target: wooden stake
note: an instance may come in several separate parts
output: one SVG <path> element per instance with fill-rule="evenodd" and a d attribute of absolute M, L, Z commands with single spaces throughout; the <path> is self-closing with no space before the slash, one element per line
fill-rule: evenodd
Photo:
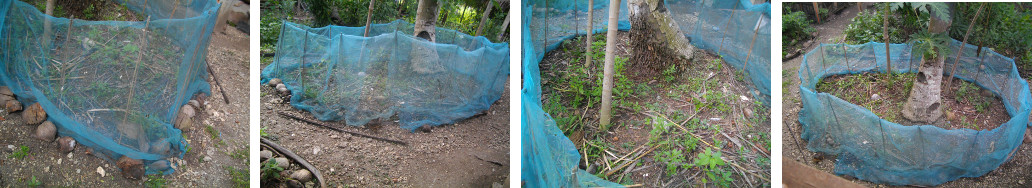
<path fill-rule="evenodd" d="M 358 136 L 386 142 L 400 145 L 407 146 L 407 142 L 385 138 L 373 136 L 355 132 L 345 130 L 332 126 L 325 124 L 325 123 L 308 119 L 295 115 L 280 111 L 277 111 L 280 115 L 312 124 L 332 130 Z"/>
<path fill-rule="evenodd" d="M 728 20 L 722 29 L 724 30 L 723 34 L 722 34 L 720 46 L 718 49 L 717 53 L 718 55 L 721 53 L 724 43 L 725 38 L 726 40 L 726 34 L 729 29 L 727 27 L 732 20 L 733 20 L 733 16 L 734 16 L 736 12 L 735 10 L 740 2 L 738 1 L 736 1 L 736 3 L 733 9 L 731 9 L 732 13 L 731 14 L 728 18 Z"/>
<path fill-rule="evenodd" d="M 179 7 L 179 0 L 175 0 L 173 7 L 172 13 L 171 14 L 169 18 L 174 18 L 174 16 L 178 7 Z"/>
<path fill-rule="evenodd" d="M 144 54 L 144 50 L 148 48 L 149 44 L 149 39 L 147 36 L 147 28 L 149 27 L 150 15 L 145 22 L 145 26 L 141 33 L 143 40 L 144 38 L 144 43 L 143 47 L 139 49 L 138 55 L 136 59 L 130 84 L 130 92 L 127 99 L 125 110 L 131 110 L 134 99 L 133 99 L 135 91 L 135 81 L 137 81 L 139 64 L 142 62 L 142 58 Z M 123 117 L 123 123 L 125 123 L 129 114 L 130 113 L 126 113 Z"/>
<path fill-rule="evenodd" d="M 368 37 L 371 22 L 372 18 L 371 18 L 374 7 L 375 0 L 370 0 L 369 3 L 369 5 L 367 11 L 367 21 L 365 25 L 364 33 L 363 37 Z"/>
<path fill-rule="evenodd" d="M 815 15 L 817 22 L 817 24 L 821 24 L 821 20 L 819 12 L 819 6 L 817 2 L 814 2 L 812 3 L 814 7 Z"/>
<path fill-rule="evenodd" d="M 758 33 L 758 32 L 761 20 L 762 22 L 762 17 L 758 18 L 757 24 L 754 28 L 754 34 L 752 38 L 752 41 L 750 45 L 749 51 L 746 55 L 746 58 L 743 66 L 742 69 L 744 71 L 746 67 L 747 67 L 749 63 L 749 59 L 751 58 L 751 53 L 753 50 Z"/>
<path fill-rule="evenodd" d="M 970 34 L 973 29 L 974 22 L 978 17 L 985 6 L 985 5 L 984 1 L 980 6 L 974 17 L 971 20 L 968 27 L 961 44 L 958 48 L 958 53 L 956 54 L 954 64 L 951 70 L 950 75 L 952 77 L 956 77 L 955 73 L 957 65 L 959 64 L 959 59 L 961 55 L 963 52 L 963 48 L 966 44 L 966 42 Z M 949 79 L 948 78 L 946 86 L 948 92 L 950 87 L 953 79 Z"/>

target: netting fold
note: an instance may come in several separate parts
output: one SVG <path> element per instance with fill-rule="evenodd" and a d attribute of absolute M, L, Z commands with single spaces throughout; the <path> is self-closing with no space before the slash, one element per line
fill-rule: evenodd
<path fill-rule="evenodd" d="M 413 37 L 414 25 L 397 19 L 389 24 L 371 24 L 369 37 L 363 37 L 364 27 L 329 26 L 320 28 L 311 28 L 296 23 L 284 22 L 273 62 L 262 70 L 262 83 L 267 83 L 271 79 L 279 77 L 291 92 L 291 105 L 298 109 L 308 111 L 321 121 L 334 121 L 345 120 L 348 125 L 360 126 L 376 119 L 387 119 L 396 114 L 403 128 L 413 130 L 422 126 L 434 126 L 453 123 L 485 111 L 502 95 L 508 74 L 509 56 L 508 43 L 494 43 L 483 37 L 474 37 L 450 29 L 436 28 L 436 43 Z"/>
<path fill-rule="evenodd" d="M 47 113 L 49 121 L 57 125 L 59 135 L 73 137 L 79 144 L 91 148 L 101 156 L 114 160 L 123 156 L 144 161 L 145 165 L 164 163 L 155 167 L 175 165 L 170 162 L 182 157 L 186 149 L 181 132 L 172 125 L 181 107 L 196 93 L 209 93 L 205 61 L 207 48 L 219 5 L 214 1 L 184 1 L 178 5 L 171 2 L 121 1 L 131 10 L 151 16 L 150 21 L 95 21 L 77 20 L 47 16 L 31 5 L 20 1 L 0 0 L 0 85 L 8 86 L 24 104 L 39 103 Z M 174 168 L 147 168 L 147 174 L 161 173 L 170 174 Z"/>
<path fill-rule="evenodd" d="M 965 45 L 957 51 L 962 43 L 953 39 L 949 48 L 960 54 L 954 77 L 973 82 L 1001 98 L 1011 118 L 997 129 L 977 131 L 965 128 L 949 130 L 930 125 L 904 126 L 878 117 L 868 109 L 858 106 L 827 93 L 817 93 L 815 87 L 820 80 L 831 75 L 887 72 L 885 44 L 873 42 L 859 45 L 835 44 L 822 44 L 805 55 L 799 71 L 801 96 L 803 107 L 798 118 L 803 127 L 802 138 L 808 141 L 807 148 L 814 151 L 838 156 L 834 172 L 840 175 L 847 175 L 868 181 L 893 185 L 916 185 L 933 186 L 964 177 L 979 177 L 995 169 L 1005 162 L 1021 143 L 1032 105 L 1027 82 L 1019 76 L 1013 60 L 986 48 L 978 55 L 977 46 Z M 910 44 L 889 44 L 892 73 L 917 72 L 922 60 L 921 54 L 912 54 Z M 949 55 L 945 61 L 944 78 L 948 78 L 955 61 L 955 55 Z"/>
<path fill-rule="evenodd" d="M 608 11 L 611 6 L 604 0 L 596 0 L 594 6 L 588 9 L 587 0 L 532 0 L 523 2 L 523 24 L 522 47 L 524 80 L 521 97 L 523 108 L 521 112 L 522 166 L 522 180 L 529 187 L 621 187 L 621 185 L 604 180 L 577 168 L 580 157 L 575 147 L 557 126 L 555 121 L 541 107 L 541 81 L 539 64 L 546 52 L 556 49 L 563 41 L 587 33 L 586 19 L 593 19 L 594 25 L 589 28 L 592 33 L 604 33 L 608 26 Z M 729 65 L 743 71 L 752 83 L 753 96 L 766 105 L 770 105 L 770 3 L 753 4 L 748 1 L 666 0 L 665 3 L 671 15 L 686 36 L 691 37 L 691 43 L 699 48 L 720 54 Z M 620 12 L 617 28 L 623 31 L 629 30 L 627 3 L 623 1 L 619 6 Z M 593 18 L 587 18 L 587 11 L 592 11 Z"/>

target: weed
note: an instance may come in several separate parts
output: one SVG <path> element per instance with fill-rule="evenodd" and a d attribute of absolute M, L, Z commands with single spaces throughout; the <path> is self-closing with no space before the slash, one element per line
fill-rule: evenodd
<path fill-rule="evenodd" d="M 20 146 L 20 150 L 16 151 L 10 155 L 10 158 L 18 159 L 22 159 L 27 156 L 29 155 L 29 148 L 25 146 Z"/>
<path fill-rule="evenodd" d="M 263 137 L 267 137 L 269 136 L 268 133 L 265 132 L 266 128 L 265 127 L 261 127 L 260 130 L 260 136 Z"/>
<path fill-rule="evenodd" d="M 210 136 L 211 140 L 215 141 L 217 140 L 218 141 L 216 145 L 216 146 L 221 145 L 225 145 L 225 141 L 220 138 L 221 134 L 218 130 L 214 129 L 214 127 L 210 125 L 206 125 L 205 130 Z"/>
<path fill-rule="evenodd" d="M 706 148 L 705 152 L 698 154 L 696 160 L 695 158 L 694 166 L 698 166 L 704 170 L 707 178 L 702 179 L 704 183 L 712 182 L 717 185 L 723 187 L 729 187 L 731 180 L 732 182 L 731 176 L 730 178 L 731 173 L 727 171 L 722 169 L 722 166 L 726 165 L 725 162 L 721 157 L 721 153 L 719 150 L 716 152 L 712 152 L 710 148 Z"/>
<path fill-rule="evenodd" d="M 231 166 L 227 166 L 226 169 L 229 173 L 231 177 L 231 181 L 233 182 L 233 187 L 236 188 L 245 188 L 249 187 L 249 175 L 248 170 L 247 168 L 243 168 L 239 170 Z"/>
<path fill-rule="evenodd" d="M 240 160 L 247 161 L 249 154 L 248 156 L 248 152 L 246 148 L 242 149 L 237 149 L 232 153 L 228 155 L 232 157 L 232 158 Z"/>
<path fill-rule="evenodd" d="M 676 73 L 678 72 L 677 69 L 676 64 L 674 64 L 669 67 L 669 68 L 664 70 L 662 73 L 665 82 L 671 82 L 676 79 Z"/>
<path fill-rule="evenodd" d="M 677 149 L 661 151 L 656 155 L 656 160 L 666 165 L 666 173 L 669 175 L 674 175 L 679 168 L 688 168 L 692 165 L 686 162 L 685 157 L 682 153 L 682 151 Z"/>
<path fill-rule="evenodd" d="M 283 177 L 279 175 L 284 169 L 278 166 L 276 160 L 268 160 L 262 163 L 261 172 L 261 181 L 265 182 L 266 181 L 276 181 L 283 180 Z"/>
<path fill-rule="evenodd" d="M 39 180 L 38 181 L 34 175 L 27 181 L 27 187 L 41 187 L 42 185 L 42 184 Z"/>
<path fill-rule="evenodd" d="M 147 176 L 148 177 L 146 181 L 144 182 L 144 186 L 148 188 L 161 188 L 166 187 L 166 179 L 159 175 L 152 174 Z"/>

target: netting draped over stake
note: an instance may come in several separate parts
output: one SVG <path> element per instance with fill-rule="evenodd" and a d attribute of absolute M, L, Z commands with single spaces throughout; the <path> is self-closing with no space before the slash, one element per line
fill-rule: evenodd
<path fill-rule="evenodd" d="M 539 65 L 545 53 L 555 49 L 564 41 L 587 33 L 586 11 L 593 11 L 595 25 L 591 27 L 592 33 L 602 33 L 606 31 L 609 5 L 607 0 L 595 0 L 594 6 L 589 9 L 586 0 L 531 0 L 523 2 L 523 50 L 523 68 L 524 80 L 521 98 L 522 102 L 521 125 L 523 182 L 529 187 L 571 187 L 575 186 L 596 187 L 616 187 L 620 185 L 599 178 L 578 168 L 580 156 L 572 142 L 564 136 L 554 120 L 542 109 L 541 96 L 541 81 Z M 726 1 L 704 0 L 700 1 L 680 0 L 667 0 L 665 4 L 671 15 L 687 36 L 692 38 L 691 43 L 699 48 L 716 52 L 724 57 L 725 62 L 740 71 L 744 65 L 745 74 L 753 84 L 753 97 L 766 105 L 770 105 L 770 5 L 767 3 L 755 5 L 747 1 Z M 627 14 L 627 5 L 625 0 L 619 7 L 620 11 L 618 29 L 625 31 L 630 29 Z"/>
<path fill-rule="evenodd" d="M 175 166 L 170 159 L 182 157 L 187 148 L 180 131 L 172 125 L 181 107 L 197 92 L 209 93 L 205 63 L 206 51 L 219 6 L 214 0 L 185 1 L 175 5 L 172 1 L 122 1 L 129 9 L 150 17 L 150 21 L 97 21 L 75 20 L 47 16 L 32 5 L 20 1 L 0 0 L 0 73 L 0 85 L 8 86 L 24 104 L 39 103 L 47 113 L 49 121 L 57 125 L 59 135 L 73 137 L 79 144 L 91 148 L 101 156 L 115 160 L 123 156 L 144 161 L 145 165 L 159 168 L 147 168 L 147 174 L 161 173 L 170 174 Z M 168 19 L 175 9 L 175 19 Z"/>
<path fill-rule="evenodd" d="M 930 125 L 905 126 L 882 119 L 866 108 L 855 105 L 827 93 L 817 93 L 815 87 L 825 77 L 841 74 L 855 74 L 867 72 L 886 73 L 886 64 L 884 43 L 872 43 L 857 45 L 823 44 L 805 55 L 799 71 L 801 83 L 800 88 L 803 107 L 799 117 L 803 130 L 801 138 L 808 141 L 807 149 L 838 156 L 834 170 L 836 174 L 853 176 L 867 181 L 896 185 L 919 185 L 932 186 L 963 177 L 979 177 L 995 169 L 1005 162 L 1021 143 L 1032 104 L 1027 82 L 1019 76 L 1013 60 L 990 50 L 983 50 L 979 57 L 976 46 L 964 45 L 954 77 L 973 82 L 1001 98 L 1010 117 L 1009 121 L 994 129 L 978 131 L 964 128 L 949 130 Z M 892 72 L 901 73 L 909 72 L 916 73 L 921 63 L 921 54 L 911 54 L 911 46 L 907 44 L 891 44 Z M 945 67 L 954 67 L 955 55 L 949 55 L 945 61 Z M 961 43 L 953 39 L 948 49 L 956 50 Z M 949 69 L 944 69 L 945 78 L 949 78 Z"/>
<path fill-rule="evenodd" d="M 274 61 L 262 71 L 262 84 L 273 78 L 280 78 L 291 92 L 291 105 L 299 109 L 311 112 L 318 120 L 333 121 L 345 120 L 348 125 L 361 126 L 374 119 L 386 119 L 397 113 L 403 128 L 413 130 L 425 125 L 433 126 L 452 123 L 472 116 L 488 109 L 492 103 L 501 97 L 509 72 L 509 49 L 507 43 L 493 43 L 483 37 L 474 37 L 450 29 L 436 28 L 436 44 L 413 36 L 413 25 L 400 20 L 385 24 L 374 24 L 370 26 L 369 37 L 363 37 L 364 27 L 329 26 L 320 28 L 313 28 L 288 22 L 283 25 Z"/>

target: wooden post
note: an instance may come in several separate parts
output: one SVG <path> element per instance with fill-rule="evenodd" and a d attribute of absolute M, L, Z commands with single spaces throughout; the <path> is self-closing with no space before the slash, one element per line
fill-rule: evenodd
<path fill-rule="evenodd" d="M 178 7 L 179 7 L 179 0 L 175 0 L 174 4 L 173 5 L 173 9 L 169 18 L 173 18 L 176 16 L 174 16 L 176 12 Z"/>
<path fill-rule="evenodd" d="M 817 2 L 814 2 L 812 3 L 814 7 L 815 15 L 817 22 L 817 24 L 821 24 L 821 19 L 819 13 L 819 6 Z"/>
<path fill-rule="evenodd" d="M 586 37 L 585 58 L 585 68 L 586 66 L 585 72 L 587 75 L 588 71 L 592 69 L 592 49 L 591 49 L 593 41 L 593 13 L 593 5 L 594 0 L 588 0 L 588 8 L 587 6 L 588 14 L 587 12 L 588 24 Z"/>
<path fill-rule="evenodd" d="M 610 5 L 616 5 L 616 7 L 609 7 L 609 22 L 607 34 L 607 40 L 603 80 L 603 90 L 601 104 L 602 106 L 600 110 L 600 125 L 605 126 L 610 125 L 611 115 L 612 93 L 615 56 L 614 52 L 617 39 L 617 23 L 619 15 L 619 10 L 620 0 L 610 0 Z"/>
<path fill-rule="evenodd" d="M 761 17 L 759 17 L 756 25 L 754 28 L 754 32 L 748 53 L 746 54 L 746 58 L 743 66 L 742 67 L 743 72 L 748 65 L 751 57 L 751 53 L 753 50 L 755 43 L 755 41 L 758 35 L 758 31 L 763 18 Z"/>
<path fill-rule="evenodd" d="M 504 34 L 507 30 L 509 26 L 509 15 L 511 14 L 506 13 L 506 16 L 502 25 L 501 26 L 501 32 L 499 32 L 497 39 L 498 41 L 502 41 L 503 39 Z"/>
<path fill-rule="evenodd" d="M 367 37 L 369 33 L 371 21 L 372 11 L 374 8 L 374 6 L 375 0 L 370 0 L 367 12 L 367 21 L 365 25 L 364 35 L 362 36 Z M 306 36 L 307 38 L 307 33 Z"/>
<path fill-rule="evenodd" d="M 963 53 L 963 49 L 970 34 L 973 29 L 974 22 L 978 17 L 985 6 L 985 5 L 984 1 L 980 6 L 975 15 L 971 20 L 968 27 L 961 44 L 958 48 L 958 52 L 955 57 L 954 65 L 951 69 L 950 76 L 953 77 L 957 77 L 953 74 L 955 74 L 956 68 L 959 63 L 959 59 L 962 53 Z M 946 88 L 950 88 L 953 79 L 948 79 L 947 81 Z M 949 91 L 948 89 L 945 91 Z"/>
<path fill-rule="evenodd" d="M 130 92 L 127 99 L 126 104 L 125 110 L 128 110 L 123 117 L 123 123 L 125 123 L 132 107 L 135 90 L 135 85 L 138 75 L 138 71 L 139 65 L 142 61 L 142 58 L 144 54 L 144 50 L 148 48 L 149 44 L 149 39 L 147 36 L 147 28 L 149 27 L 149 23 L 151 18 L 148 16 L 145 22 L 145 26 L 142 30 L 141 34 L 144 41 L 144 45 L 139 50 L 134 67 L 132 76 L 131 81 L 129 86 L 130 88 Z"/>
<path fill-rule="evenodd" d="M 889 37 L 887 33 L 888 22 L 889 6 L 885 5 L 883 16 L 883 38 L 885 43 L 886 57 L 886 63 L 887 67 L 886 69 L 886 73 L 891 74 L 892 74 L 890 52 Z"/>

